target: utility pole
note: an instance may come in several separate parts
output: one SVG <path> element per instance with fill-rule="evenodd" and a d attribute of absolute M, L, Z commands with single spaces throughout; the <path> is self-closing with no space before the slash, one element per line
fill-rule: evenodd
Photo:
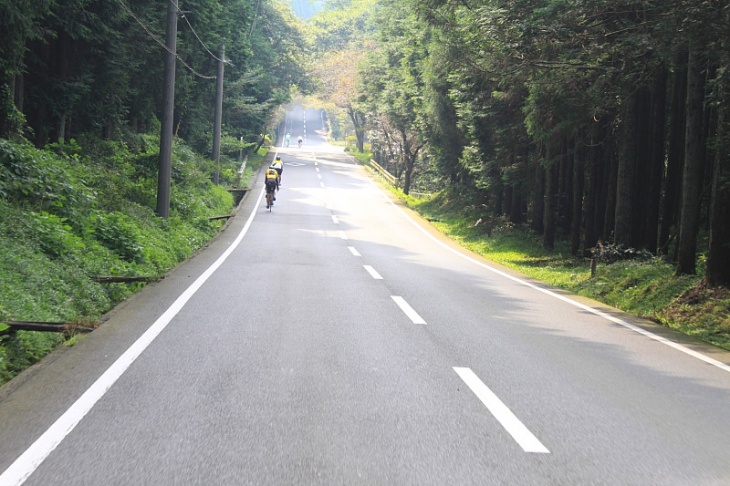
<path fill-rule="evenodd" d="M 214 128 L 213 153 L 213 157 L 216 165 L 216 169 L 214 177 L 214 184 L 219 185 L 220 159 L 221 130 L 222 118 L 223 85 L 224 77 L 224 67 L 225 45 L 220 45 L 220 56 L 218 61 L 216 93 L 215 121 Z"/>
<path fill-rule="evenodd" d="M 178 0 L 168 0 L 166 39 L 167 52 L 165 58 L 165 63 L 163 97 L 162 124 L 160 139 L 160 151 L 158 165 L 157 215 L 164 218 L 169 218 L 170 200 L 172 145 L 174 102 L 175 80 Z"/>

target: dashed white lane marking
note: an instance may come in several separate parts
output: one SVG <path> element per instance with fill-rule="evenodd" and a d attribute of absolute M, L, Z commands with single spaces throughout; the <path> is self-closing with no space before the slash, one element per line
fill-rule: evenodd
<path fill-rule="evenodd" d="M 453 367 L 455 371 L 506 430 L 526 452 L 535 453 L 551 453 L 524 425 L 504 403 L 488 388 L 470 368 L 465 368 Z"/>
<path fill-rule="evenodd" d="M 347 240 L 348 238 L 344 231 L 338 231 L 338 233 L 339 237 L 343 240 Z"/>
<path fill-rule="evenodd" d="M 322 178 L 321 174 L 317 174 L 318 179 L 321 180 Z"/>
<path fill-rule="evenodd" d="M 361 255 L 356 249 L 355 247 L 349 246 L 348 248 L 352 255 L 356 257 L 360 257 Z"/>
<path fill-rule="evenodd" d="M 323 182 L 320 182 L 320 187 L 322 188 L 326 187 L 325 186 Z"/>
<path fill-rule="evenodd" d="M 331 215 L 332 219 L 334 224 L 339 224 L 339 220 L 336 215 Z"/>
<path fill-rule="evenodd" d="M 378 280 L 382 280 L 383 278 L 372 266 L 368 265 L 363 265 L 364 269 L 375 279 Z"/>
<path fill-rule="evenodd" d="M 152 325 L 93 383 L 82 396 L 22 454 L 0 475 L 0 486 L 22 485 L 28 478 L 78 424 L 83 418 L 142 353 L 150 345 L 217 269 L 223 264 L 240 243 L 249 229 L 258 211 L 252 211 L 245 225 L 234 241 L 219 258 L 194 281 Z M 260 206 L 264 192 L 263 187 L 255 206 Z"/>
<path fill-rule="evenodd" d="M 395 208 L 409 222 L 419 231 L 435 243 L 455 255 L 478 266 L 519 284 L 530 288 L 609 321 L 617 324 L 660 343 L 724 371 L 730 372 L 730 365 L 715 359 L 639 327 L 624 320 L 554 292 L 511 275 L 496 268 L 481 262 L 447 245 L 432 235 L 393 202 L 373 181 L 372 186 L 377 189 L 384 199 Z"/>
<path fill-rule="evenodd" d="M 391 296 L 394 301 L 414 324 L 426 324 L 425 320 L 400 296 Z"/>

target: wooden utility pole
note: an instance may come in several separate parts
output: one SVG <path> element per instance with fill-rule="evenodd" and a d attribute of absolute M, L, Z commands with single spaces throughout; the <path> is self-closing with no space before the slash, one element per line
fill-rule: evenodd
<path fill-rule="evenodd" d="M 167 14 L 166 44 L 167 50 L 165 61 L 162 119 L 162 125 L 160 137 L 160 149 L 158 169 L 157 215 L 164 218 L 169 218 L 170 199 L 171 169 L 174 102 L 175 80 L 178 0 L 169 0 Z"/>
<path fill-rule="evenodd" d="M 216 89 L 216 97 L 215 120 L 214 129 L 213 152 L 213 157 L 216 165 L 216 169 L 214 177 L 214 184 L 219 185 L 220 159 L 221 131 L 222 119 L 223 84 L 224 76 L 224 67 L 225 45 L 220 45 L 220 56 L 218 60 L 217 80 Z"/>

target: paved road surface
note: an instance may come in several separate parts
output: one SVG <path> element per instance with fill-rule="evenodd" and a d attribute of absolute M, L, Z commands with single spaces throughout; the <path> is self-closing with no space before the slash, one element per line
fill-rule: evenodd
<path fill-rule="evenodd" d="M 272 212 L 265 211 L 260 179 L 227 229 L 204 251 L 117 309 L 106 323 L 76 347 L 57 353 L 0 391 L 0 484 L 66 485 L 195 484 L 576 484 L 730 484 L 730 371 L 728 354 L 690 343 L 676 345 L 674 333 L 650 334 L 612 310 L 591 307 L 458 250 L 403 210 L 371 182 L 364 169 L 323 141 L 321 112 L 296 108 L 288 115 L 286 128 L 294 138 L 305 134 L 305 146 L 277 149 L 284 161 L 283 185 Z"/>

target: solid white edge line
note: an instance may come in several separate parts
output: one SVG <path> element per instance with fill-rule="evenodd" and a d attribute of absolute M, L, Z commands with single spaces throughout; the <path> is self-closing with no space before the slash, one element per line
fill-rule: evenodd
<path fill-rule="evenodd" d="M 453 367 L 454 370 L 505 429 L 515 440 L 525 452 L 534 453 L 545 453 L 549 454 L 550 452 L 527 428 L 514 414 L 479 378 L 470 368 Z"/>
<path fill-rule="evenodd" d="M 722 362 L 705 355 L 658 335 L 599 310 L 523 280 L 483 263 L 467 255 L 456 250 L 440 241 L 423 228 L 391 200 L 375 183 L 371 181 L 374 187 L 413 225 L 420 231 L 434 242 L 448 251 L 474 264 L 501 276 L 550 296 L 636 332 L 642 335 L 727 372 L 730 372 L 730 366 Z"/>
<path fill-rule="evenodd" d="M 382 280 L 383 278 L 372 266 L 368 265 L 363 265 L 363 267 L 374 279 L 378 280 Z"/>
<path fill-rule="evenodd" d="M 358 257 L 362 256 L 361 255 L 356 249 L 356 248 L 352 246 L 348 246 L 349 251 L 351 252 L 353 256 Z"/>
<path fill-rule="evenodd" d="M 413 323 L 414 324 L 426 324 L 425 320 L 400 296 L 390 296 L 395 302 Z"/>
<path fill-rule="evenodd" d="M 65 438 L 141 354 L 167 326 L 171 321 L 214 272 L 220 267 L 240 243 L 251 225 L 264 194 L 263 187 L 254 208 L 240 233 L 228 249 L 175 300 L 171 306 L 93 383 L 81 397 L 20 456 L 0 475 L 0 486 L 15 486 L 23 484 L 28 478 Z"/>

